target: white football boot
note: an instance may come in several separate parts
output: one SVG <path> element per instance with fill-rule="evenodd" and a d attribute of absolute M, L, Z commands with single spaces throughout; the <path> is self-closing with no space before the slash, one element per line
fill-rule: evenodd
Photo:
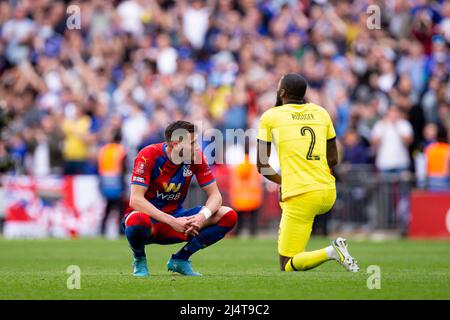
<path fill-rule="evenodd" d="M 337 261 L 348 271 L 353 272 L 357 272 L 359 271 L 359 267 L 357 262 L 349 253 L 347 249 L 347 244 L 346 242 L 347 240 L 341 237 L 337 237 L 331 244 L 332 246 L 335 250 L 338 256 L 338 257 Z"/>

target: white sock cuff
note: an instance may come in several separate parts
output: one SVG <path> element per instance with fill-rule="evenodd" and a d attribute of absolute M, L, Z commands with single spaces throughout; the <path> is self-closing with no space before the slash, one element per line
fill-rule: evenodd
<path fill-rule="evenodd" d="M 327 255 L 329 259 L 333 259 L 337 260 L 338 259 L 338 255 L 333 246 L 329 245 L 331 246 L 329 246 L 325 248 L 326 252 Z"/>

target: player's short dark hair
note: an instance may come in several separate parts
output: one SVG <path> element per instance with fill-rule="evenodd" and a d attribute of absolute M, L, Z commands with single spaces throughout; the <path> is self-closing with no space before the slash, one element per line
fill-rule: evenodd
<path fill-rule="evenodd" d="M 286 93 L 286 97 L 292 99 L 300 99 L 298 100 L 304 99 L 307 87 L 307 80 L 299 74 L 293 73 L 285 74 L 281 80 L 280 89 L 284 89 Z"/>
<path fill-rule="evenodd" d="M 189 133 L 195 133 L 196 131 L 196 127 L 193 123 L 186 121 L 180 120 L 170 124 L 165 130 L 165 138 L 167 142 L 168 142 L 172 141 L 172 137 L 174 132 L 179 129 L 187 131 Z"/>

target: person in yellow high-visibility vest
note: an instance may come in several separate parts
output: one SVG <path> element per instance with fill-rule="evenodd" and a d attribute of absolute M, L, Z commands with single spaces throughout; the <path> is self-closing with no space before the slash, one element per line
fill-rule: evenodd
<path fill-rule="evenodd" d="M 121 144 L 121 137 L 119 132 L 116 133 L 111 142 L 106 144 L 100 148 L 98 156 L 98 170 L 100 182 L 100 189 L 102 194 L 106 201 L 106 207 L 101 226 L 101 232 L 104 236 L 106 229 L 106 223 L 109 216 L 114 209 L 120 216 L 124 208 L 123 199 L 125 188 L 125 182 L 124 178 L 125 172 L 126 154 L 125 149 Z M 122 234 L 123 232 L 120 227 L 120 218 L 119 221 L 119 230 Z"/>
<path fill-rule="evenodd" d="M 450 146 L 448 142 L 448 137 L 447 132 L 444 127 L 439 127 L 436 141 L 432 143 L 425 149 L 425 153 L 427 165 L 427 188 L 432 191 L 446 191 L 450 190 Z"/>
<path fill-rule="evenodd" d="M 263 195 L 262 177 L 259 174 L 256 165 L 250 163 L 248 153 L 245 156 L 244 162 L 239 164 L 232 168 L 231 172 L 230 187 L 230 199 L 232 207 L 237 211 L 240 218 L 237 225 L 235 233 L 237 236 L 242 230 L 244 219 L 247 216 L 250 223 L 250 234 L 254 236 L 257 232 L 257 223 L 258 211 L 262 203 Z"/>

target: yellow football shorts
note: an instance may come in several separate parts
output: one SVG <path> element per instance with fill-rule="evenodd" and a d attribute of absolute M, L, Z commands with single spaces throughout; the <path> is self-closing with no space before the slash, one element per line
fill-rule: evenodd
<path fill-rule="evenodd" d="M 329 211 L 334 205 L 336 198 L 336 189 L 320 190 L 308 192 L 285 199 L 280 205 L 282 210 L 282 215 L 279 228 L 278 241 L 278 251 L 281 256 L 292 257 L 299 253 L 304 251 L 309 240 L 312 229 L 313 222 L 316 215 L 320 215 Z"/>

